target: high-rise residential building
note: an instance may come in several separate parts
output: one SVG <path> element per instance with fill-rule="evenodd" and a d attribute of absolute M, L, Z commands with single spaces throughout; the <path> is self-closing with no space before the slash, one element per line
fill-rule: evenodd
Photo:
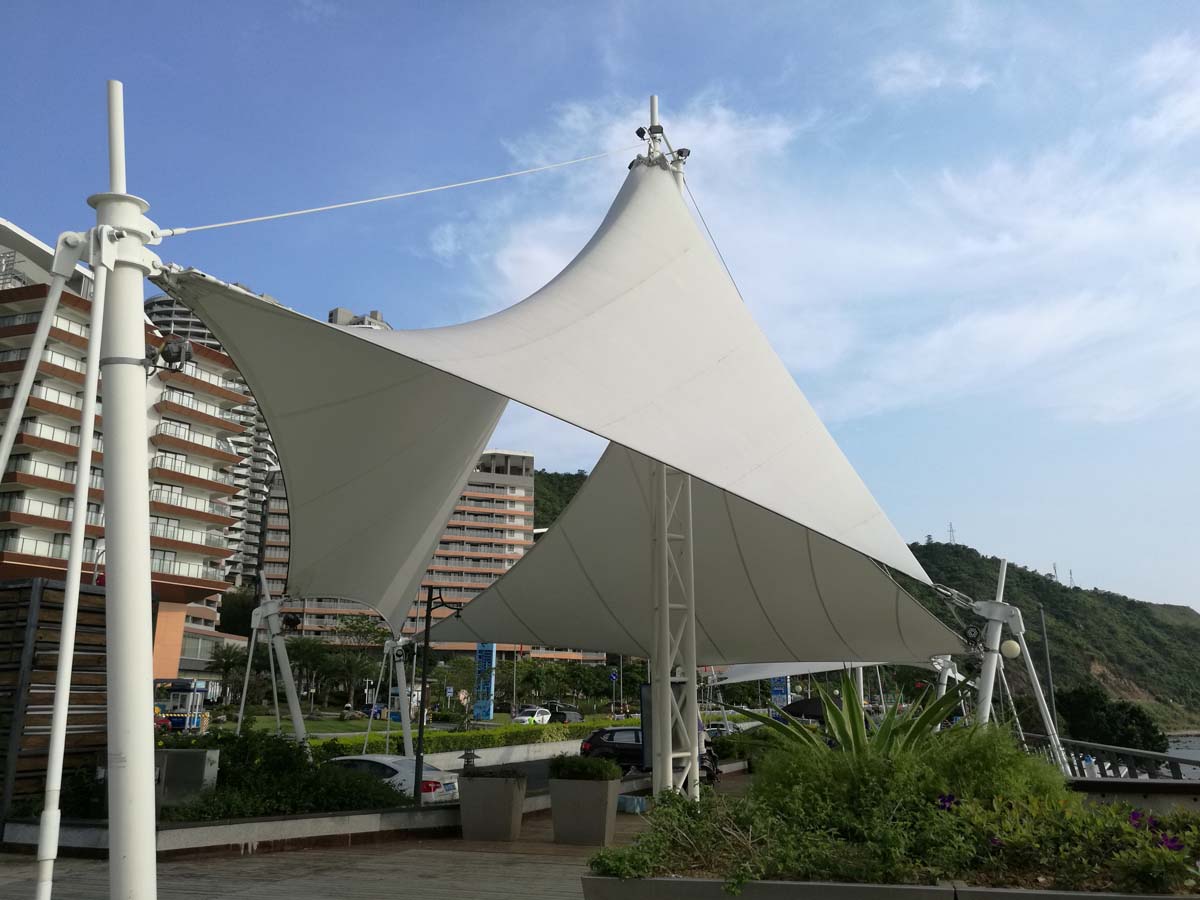
<path fill-rule="evenodd" d="M 371 310 L 368 314 L 358 315 L 347 309 L 341 307 L 337 307 L 329 311 L 327 318 L 328 322 L 341 326 L 370 328 L 376 330 L 392 330 L 391 326 L 383 319 L 379 310 Z"/>
<path fill-rule="evenodd" d="M 240 419 L 245 430 L 229 438 L 241 459 L 231 469 L 238 492 L 228 500 L 236 520 L 229 528 L 229 539 L 233 553 L 227 562 L 227 574 L 233 583 L 256 586 L 262 536 L 261 509 L 267 493 L 266 482 L 268 473 L 278 468 L 278 458 L 268 426 L 250 391 L 242 381 L 242 390 L 248 401 L 230 411 Z M 204 323 L 187 307 L 168 295 L 160 295 L 146 300 L 145 311 L 148 319 L 164 333 L 182 336 L 198 345 L 224 353 L 220 343 Z"/>
<path fill-rule="evenodd" d="M 217 350 L 194 344 L 192 358 L 177 371 L 157 370 L 147 380 L 147 418 L 152 594 L 156 604 L 154 676 L 177 677 L 186 634 L 200 634 L 215 640 L 243 640 L 218 632 L 220 596 L 228 587 L 225 562 L 234 552 L 226 530 L 237 521 L 229 501 L 238 491 L 229 469 L 242 459 L 230 439 L 246 429 L 234 411 L 248 401 L 231 359 Z M 65 570 L 76 477 L 89 478 L 84 579 L 100 578 L 104 567 L 104 462 L 102 385 L 96 408 L 96 441 L 89 473 L 76 472 L 86 354 L 91 332 L 90 276 L 81 269 L 58 305 L 7 468 L 0 477 L 0 579 L 35 577 L 62 578 Z M 0 419 L 6 419 L 49 288 L 50 247 L 0 220 L 0 251 L 8 252 L 7 272 L 29 283 L 0 290 Z M 146 321 L 146 344 L 160 347 L 167 337 Z"/>

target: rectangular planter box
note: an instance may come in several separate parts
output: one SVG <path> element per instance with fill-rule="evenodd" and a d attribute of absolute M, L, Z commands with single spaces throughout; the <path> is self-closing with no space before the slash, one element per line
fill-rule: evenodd
<path fill-rule="evenodd" d="M 758 881 L 745 883 L 738 897 L 747 900 L 955 900 L 955 888 L 950 885 L 925 886 L 915 885 L 883 885 L 807 882 Z M 623 879 L 590 876 L 582 876 L 584 900 L 729 900 L 730 896 L 724 889 L 723 881 L 686 878 Z"/>
<path fill-rule="evenodd" d="M 517 841 L 520 836 L 527 781 L 523 778 L 476 778 L 460 776 L 459 785 L 462 832 L 464 840 L 481 841 Z"/>
<path fill-rule="evenodd" d="M 613 840 L 618 795 L 621 785 L 620 779 L 608 781 L 549 779 L 554 842 L 602 846 L 609 846 Z"/>

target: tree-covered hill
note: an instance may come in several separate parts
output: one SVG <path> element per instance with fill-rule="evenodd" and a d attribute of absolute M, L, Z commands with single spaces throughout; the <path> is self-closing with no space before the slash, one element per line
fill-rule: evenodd
<path fill-rule="evenodd" d="M 588 474 L 582 470 L 572 473 L 558 473 L 535 469 L 535 485 L 534 489 L 535 503 L 534 528 L 546 528 L 556 519 L 585 481 Z"/>
<path fill-rule="evenodd" d="M 1038 609 L 1044 607 L 1056 689 L 1067 689 L 1098 681 L 1111 696 L 1150 703 L 1157 717 L 1170 725 L 1191 718 L 1184 713 L 1200 711 L 1200 613 L 1189 607 L 1146 603 L 1109 591 L 1065 586 L 1053 578 L 1010 562 L 1006 578 L 1005 599 L 1021 608 L 1027 629 L 1026 638 L 1038 669 L 1044 675 L 1044 653 Z M 932 542 L 910 547 L 934 582 L 955 588 L 976 599 L 991 599 L 995 592 L 1000 560 L 963 545 Z M 948 607 L 928 590 L 907 582 L 906 586 L 943 620 L 960 631 Z M 1024 683 L 1018 666 L 1009 666 L 1014 682 Z M 959 613 L 965 623 L 973 617 Z"/>

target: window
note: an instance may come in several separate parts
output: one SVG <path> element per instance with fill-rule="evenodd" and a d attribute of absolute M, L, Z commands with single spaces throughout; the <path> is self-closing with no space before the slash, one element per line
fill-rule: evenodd
<path fill-rule="evenodd" d="M 157 491 L 167 494 L 182 496 L 183 492 L 183 488 L 181 486 L 155 482 L 152 487 Z"/>
<path fill-rule="evenodd" d="M 170 562 L 175 560 L 177 555 L 175 551 L 170 551 L 159 549 L 151 549 L 151 559 Z"/>
<path fill-rule="evenodd" d="M 628 744 L 641 744 L 641 732 L 633 729 L 622 729 L 613 732 L 610 739 L 613 743 Z"/>

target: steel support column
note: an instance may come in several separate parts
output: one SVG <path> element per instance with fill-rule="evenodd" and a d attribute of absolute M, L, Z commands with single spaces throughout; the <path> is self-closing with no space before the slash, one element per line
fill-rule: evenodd
<path fill-rule="evenodd" d="M 654 506 L 653 558 L 654 656 L 652 663 L 652 730 L 653 789 L 656 794 L 668 789 L 685 790 L 693 799 L 699 799 L 700 767 L 700 719 L 696 680 L 696 642 L 691 477 L 656 461 L 651 469 Z"/>

